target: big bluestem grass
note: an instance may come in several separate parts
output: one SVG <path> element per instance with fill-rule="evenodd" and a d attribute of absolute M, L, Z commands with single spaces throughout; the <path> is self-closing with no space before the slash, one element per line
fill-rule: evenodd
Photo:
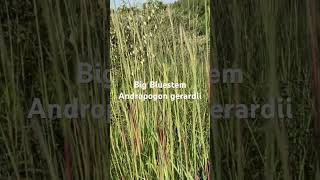
<path fill-rule="evenodd" d="M 48 104 L 58 104 L 62 106 L 71 102 L 73 98 L 78 98 L 80 102 L 87 104 L 106 104 L 106 90 L 97 84 L 79 85 L 74 76 L 74 69 L 80 61 L 92 64 L 98 63 L 102 66 L 106 67 L 107 47 L 106 35 L 107 1 L 53 1 L 49 0 L 15 1 L 2 0 L 1 7 L 0 42 L 1 66 L 0 70 L 1 84 L 1 96 L 0 139 L 0 179 L 108 179 L 110 158 L 108 139 L 108 126 L 105 118 L 95 120 L 88 116 L 82 119 L 41 119 L 38 115 L 29 120 L 27 116 L 34 98 L 40 98 L 43 106 L 47 112 Z"/>
<path fill-rule="evenodd" d="M 225 68 L 235 67 L 243 69 L 245 80 L 240 86 L 222 85 L 218 84 L 211 87 L 211 96 L 210 103 L 257 103 L 268 102 L 269 97 L 290 97 L 293 108 L 293 119 L 264 119 L 260 117 L 244 120 L 235 119 L 230 121 L 213 121 L 211 131 L 211 177 L 218 179 L 317 179 L 319 170 L 318 165 L 318 151 L 314 142 L 313 129 L 311 85 L 311 64 L 309 46 L 308 20 L 307 15 L 308 9 L 305 2 L 295 1 L 266 1 L 262 0 L 256 1 L 238 1 L 234 0 L 226 1 L 217 0 L 212 2 L 211 8 L 212 12 L 211 35 L 212 44 L 211 63 L 212 67 Z M 314 7 L 319 11 L 319 6 Z"/>
<path fill-rule="evenodd" d="M 112 116 L 111 135 L 112 159 L 112 175 L 117 179 L 193 179 L 197 178 L 204 179 L 208 178 L 209 144 L 209 111 L 207 102 L 209 49 L 208 44 L 208 34 L 199 36 L 195 29 L 197 21 L 195 14 L 193 18 L 187 16 L 187 25 L 179 22 L 178 12 L 170 7 L 162 8 L 152 3 L 142 9 L 132 9 L 127 11 L 119 9 L 114 11 L 111 16 L 112 21 L 111 30 L 111 80 L 113 84 L 111 88 L 111 112 Z M 197 91 L 203 95 L 201 100 L 179 100 L 175 101 L 167 100 L 150 101 L 128 100 L 118 100 L 120 92 L 128 93 L 157 94 L 189 94 Z M 146 82 L 152 81 L 169 82 L 183 82 L 187 84 L 187 89 L 152 89 L 142 90 L 133 88 L 134 80 Z"/>

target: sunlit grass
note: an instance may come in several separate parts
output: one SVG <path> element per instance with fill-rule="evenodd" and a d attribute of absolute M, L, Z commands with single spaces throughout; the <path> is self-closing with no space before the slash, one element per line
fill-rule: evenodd
<path fill-rule="evenodd" d="M 151 5 L 143 10 L 125 12 L 117 11 L 112 13 L 111 38 L 112 42 L 111 55 L 111 79 L 112 83 L 111 92 L 111 107 L 112 121 L 111 130 L 112 164 L 111 172 L 116 179 L 192 179 L 196 178 L 207 179 L 209 172 L 208 162 L 209 154 L 209 111 L 207 102 L 208 76 L 208 34 L 200 37 L 192 31 L 187 31 L 183 24 L 177 23 L 173 16 L 174 10 L 170 8 L 162 9 L 156 6 Z M 118 97 L 121 92 L 127 93 L 174 94 L 190 94 L 197 91 L 202 94 L 202 100 L 180 100 L 176 101 L 166 100 L 150 101 L 128 100 L 119 100 Z M 142 90 L 133 88 L 134 80 L 146 82 L 153 81 L 187 83 L 187 89 L 152 89 Z"/>

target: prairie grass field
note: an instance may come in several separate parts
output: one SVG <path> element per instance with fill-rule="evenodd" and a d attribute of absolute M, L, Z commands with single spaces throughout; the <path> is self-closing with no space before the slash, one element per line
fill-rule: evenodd
<path fill-rule="evenodd" d="M 191 17 L 181 17 L 177 9 L 170 7 L 161 7 L 161 4 L 149 3 L 142 9 L 119 9 L 111 12 L 111 79 L 113 86 L 111 86 L 111 113 L 112 119 L 111 130 L 112 163 L 111 172 L 116 179 L 192 179 L 196 178 L 205 179 L 209 176 L 209 109 L 207 105 L 208 96 L 209 44 L 208 5 L 205 10 L 206 30 L 202 35 L 197 34 L 198 20 L 194 12 Z M 203 95 L 202 100 L 180 100 L 172 101 L 168 99 L 155 101 L 151 100 L 118 100 L 121 92 L 125 93 L 176 94 L 189 94 L 197 91 Z M 186 89 L 134 89 L 134 81 L 182 82 L 188 84 Z M 182 23 L 191 23 L 186 25 Z"/>

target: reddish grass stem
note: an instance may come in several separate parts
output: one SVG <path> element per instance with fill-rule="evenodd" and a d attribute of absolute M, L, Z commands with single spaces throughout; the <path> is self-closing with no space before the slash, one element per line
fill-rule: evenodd
<path fill-rule="evenodd" d="M 309 0 L 308 7 L 308 13 L 309 11 L 308 17 L 309 21 L 310 39 L 311 46 L 312 60 L 312 90 L 314 97 L 313 104 L 314 102 L 314 124 L 315 138 L 317 143 L 320 144 L 320 97 L 318 71 L 318 43 L 317 39 L 316 20 L 316 11 L 315 13 L 316 4 L 315 0 Z"/>
<path fill-rule="evenodd" d="M 64 154 L 65 166 L 65 170 L 66 180 L 72 180 L 72 173 L 71 166 L 70 151 L 69 144 L 66 138 L 65 137 L 64 144 Z"/>

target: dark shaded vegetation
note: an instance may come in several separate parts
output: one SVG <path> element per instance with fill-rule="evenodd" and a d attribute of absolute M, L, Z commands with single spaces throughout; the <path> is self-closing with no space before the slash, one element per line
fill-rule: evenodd
<path fill-rule="evenodd" d="M 27 116 L 34 98 L 40 98 L 45 108 L 51 103 L 64 105 L 79 95 L 95 88 L 94 86 L 80 90 L 74 79 L 75 67 L 79 61 L 94 63 L 98 62 L 105 67 L 108 55 L 107 36 L 107 4 L 103 4 L 103 1 L 62 1 L 40 0 L 0 0 L 0 94 L 0 179 L 70 179 L 70 173 L 74 179 L 86 178 L 105 179 L 108 173 L 107 169 L 108 163 L 107 133 L 106 122 L 100 124 L 91 122 L 91 120 L 76 121 L 63 119 L 43 119 L 36 117 L 28 120 Z M 96 98 L 105 103 L 102 95 Z M 90 145 L 90 149 L 83 150 L 85 145 Z M 89 132 L 91 136 L 83 136 Z M 95 159 L 99 156 L 100 162 Z"/>
<path fill-rule="evenodd" d="M 250 0 L 238 1 L 228 1 L 214 0 L 211 5 L 212 58 L 211 63 L 213 67 L 224 68 L 238 67 L 244 71 L 245 82 L 237 86 L 217 84 L 212 86 L 211 103 L 243 103 L 247 104 L 267 102 L 269 97 L 280 97 L 285 98 L 290 97 L 293 108 L 293 119 L 278 119 L 266 120 L 261 117 L 245 120 L 213 121 L 211 138 L 212 176 L 217 178 L 228 179 L 319 179 L 319 146 L 314 136 L 315 132 L 313 113 L 314 109 L 313 103 L 314 95 L 312 91 L 310 35 L 308 21 L 308 9 L 306 1 L 297 1 L 293 0 L 283 1 L 254 1 Z M 320 9 L 319 3 L 317 2 L 316 10 L 318 21 Z M 318 28 L 316 32 L 319 39 L 319 29 Z M 319 28 L 319 23 L 315 24 Z"/>

